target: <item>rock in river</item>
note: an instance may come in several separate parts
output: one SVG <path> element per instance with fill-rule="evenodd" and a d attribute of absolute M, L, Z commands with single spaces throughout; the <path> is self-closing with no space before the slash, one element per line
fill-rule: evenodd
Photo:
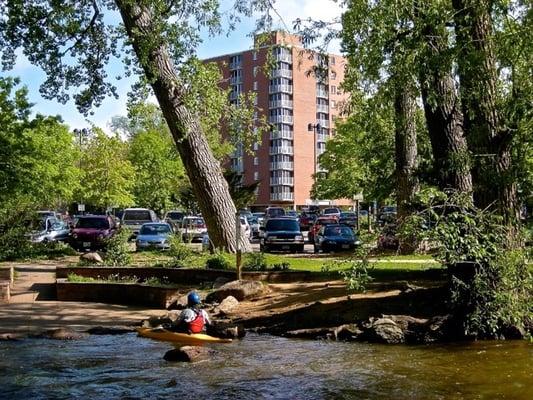
<path fill-rule="evenodd" d="M 219 303 L 227 297 L 232 296 L 239 301 L 256 297 L 268 292 L 268 287 L 260 281 L 241 280 L 237 280 L 225 284 L 208 295 L 206 299 L 206 303 Z"/>
<path fill-rule="evenodd" d="M 39 334 L 32 336 L 38 338 L 44 338 L 58 340 L 76 340 L 81 339 L 86 336 L 81 333 L 75 331 L 68 328 L 59 328 L 55 329 L 47 330 Z"/>
<path fill-rule="evenodd" d="M 183 346 L 182 348 L 169 350 L 164 356 L 165 361 L 186 362 L 194 362 L 206 360 L 210 358 L 214 353 L 214 351 L 210 349 L 205 347 L 195 346 Z"/>

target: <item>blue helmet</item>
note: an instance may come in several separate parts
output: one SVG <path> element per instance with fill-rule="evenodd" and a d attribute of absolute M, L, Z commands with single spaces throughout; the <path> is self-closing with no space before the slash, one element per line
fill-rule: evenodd
<path fill-rule="evenodd" d="M 190 293 L 189 294 L 187 298 L 188 304 L 192 306 L 195 305 L 200 304 L 201 300 L 199 295 L 195 292 L 194 291 Z"/>

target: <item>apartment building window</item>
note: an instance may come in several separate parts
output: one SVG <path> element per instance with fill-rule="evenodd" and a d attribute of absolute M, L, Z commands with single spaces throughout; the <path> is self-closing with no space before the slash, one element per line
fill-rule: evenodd
<path fill-rule="evenodd" d="M 336 101 L 332 100 L 331 103 L 331 108 L 334 109 L 336 108 Z"/>
<path fill-rule="evenodd" d="M 259 159 L 258 157 L 254 157 L 253 161 L 253 165 L 255 166 L 259 165 Z"/>
<path fill-rule="evenodd" d="M 259 173 L 260 172 L 256 171 L 254 173 L 254 180 L 257 181 L 259 180 Z"/>
<path fill-rule="evenodd" d="M 254 142 L 253 145 L 253 150 L 256 151 L 259 149 L 259 144 L 258 142 Z M 254 127 L 254 131 L 256 128 L 257 127 Z"/>
<path fill-rule="evenodd" d="M 335 65 L 335 58 L 334 56 L 330 56 L 330 63 L 331 65 Z"/>
<path fill-rule="evenodd" d="M 258 72 L 259 67 L 258 66 L 254 66 L 253 69 L 253 76 L 256 77 Z"/>
<path fill-rule="evenodd" d="M 330 79 L 333 80 L 335 80 L 337 75 L 336 72 L 332 71 L 330 75 Z"/>
<path fill-rule="evenodd" d="M 258 98 L 256 95 L 254 98 L 253 104 L 254 102 L 254 105 L 258 105 Z"/>
<path fill-rule="evenodd" d="M 253 90 L 256 91 L 258 90 L 258 83 L 259 82 L 255 81 L 253 83 Z"/>
<path fill-rule="evenodd" d="M 337 87 L 335 86 L 331 86 L 331 94 L 336 94 L 337 92 Z"/>
<path fill-rule="evenodd" d="M 258 113 L 256 110 L 253 115 L 253 119 L 256 120 L 258 119 Z"/>
<path fill-rule="evenodd" d="M 257 51 L 253 51 L 253 60 L 256 61 L 257 59 Z"/>

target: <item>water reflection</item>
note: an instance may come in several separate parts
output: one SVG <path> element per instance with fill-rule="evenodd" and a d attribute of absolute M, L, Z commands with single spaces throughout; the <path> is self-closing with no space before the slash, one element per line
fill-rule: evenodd
<path fill-rule="evenodd" d="M 161 358 L 171 346 L 130 334 L 119 336 L 91 336 L 82 341 L 62 342 L 46 340 L 33 340 L 0 343 L 0 399 L 50 399 L 77 398 L 108 399 L 177 398 L 248 399 L 380 399 L 384 398 L 405 399 L 465 399 L 498 398 L 531 399 L 529 390 L 533 385 L 533 345 L 526 342 L 482 342 L 466 345 L 412 346 L 395 346 L 291 340 L 267 336 L 249 335 L 245 340 L 226 345 L 212 346 L 218 351 L 212 361 L 191 364 L 169 363 Z"/>

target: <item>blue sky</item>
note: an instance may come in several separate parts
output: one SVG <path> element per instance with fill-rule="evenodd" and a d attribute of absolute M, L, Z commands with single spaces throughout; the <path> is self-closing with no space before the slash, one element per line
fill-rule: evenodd
<path fill-rule="evenodd" d="M 60 115 L 71 128 L 78 128 L 87 127 L 92 123 L 109 132 L 108 124 L 112 117 L 118 115 L 125 115 L 127 94 L 133 80 L 127 79 L 112 82 L 118 87 L 119 99 L 107 98 L 99 108 L 94 108 L 92 116 L 85 117 L 77 111 L 72 101 L 65 104 L 61 104 L 54 100 L 47 100 L 42 98 L 39 93 L 39 86 L 45 79 L 44 73 L 38 68 L 30 64 L 24 56 L 20 55 L 17 60 L 17 64 L 12 71 L 0 72 L 0 76 L 17 76 L 21 78 L 22 83 L 28 87 L 30 100 L 34 105 L 34 111 L 47 115 Z M 279 0 L 277 10 L 283 18 L 283 22 L 278 20 L 275 24 L 274 28 L 282 28 L 285 22 L 290 28 L 295 18 L 318 18 L 329 19 L 340 15 L 340 9 L 337 4 L 328 0 Z M 203 35 L 204 42 L 198 49 L 198 57 L 207 58 L 223 54 L 241 51 L 251 48 L 253 39 L 249 36 L 254 26 L 253 20 L 246 19 L 228 36 L 224 35 L 214 38 Z M 115 76 L 117 72 L 122 72 L 122 66 L 116 61 L 109 65 L 110 76 Z M 228 10 L 234 0 L 223 0 L 221 10 Z"/>

